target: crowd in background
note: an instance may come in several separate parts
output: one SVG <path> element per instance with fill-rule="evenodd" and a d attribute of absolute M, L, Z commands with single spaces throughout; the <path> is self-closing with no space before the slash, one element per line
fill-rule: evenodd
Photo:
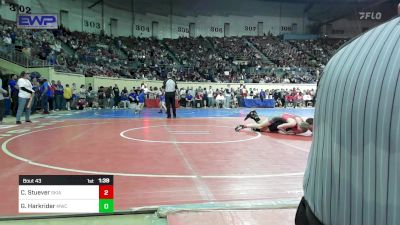
<path fill-rule="evenodd" d="M 228 85 L 224 88 L 217 88 L 215 89 L 210 86 L 204 88 L 200 86 L 196 88 L 191 87 L 186 89 L 182 88 L 179 90 L 180 106 L 187 107 L 202 108 L 203 107 L 230 108 L 244 107 L 244 99 L 258 99 L 262 101 L 270 99 L 275 99 L 275 107 L 305 107 L 314 106 L 315 102 L 315 89 L 303 90 L 303 91 L 298 88 L 288 89 L 276 89 L 268 90 L 270 89 L 247 88 L 245 84 L 235 89 Z"/>
<path fill-rule="evenodd" d="M 113 37 L 97 34 L 81 32 L 71 32 L 63 28 L 56 30 L 35 30 L 17 29 L 14 22 L 1 20 L 0 25 L 0 52 L 7 53 L 19 51 L 33 63 L 43 60 L 48 64 L 54 66 L 56 70 L 82 74 L 89 76 L 123 77 L 136 79 L 163 80 L 168 72 L 173 72 L 178 81 L 203 81 L 237 83 L 241 81 L 248 83 L 316 83 L 318 71 L 322 71 L 329 58 L 339 46 L 343 44 L 344 40 L 325 39 L 302 41 L 285 41 L 271 35 L 252 37 L 207 37 L 168 39 L 158 40 L 150 38 L 120 37 Z"/>
<path fill-rule="evenodd" d="M 34 91 L 31 112 L 36 114 L 37 110 L 44 114 L 61 110 L 111 109 L 130 108 L 141 103 L 145 104 L 145 99 L 163 99 L 164 93 L 160 87 L 148 87 L 143 82 L 140 87 L 118 87 L 118 85 L 107 87 L 100 86 L 97 90 L 93 88 L 91 84 L 78 86 L 74 83 L 70 84 L 64 84 L 60 81 L 42 79 L 34 74 L 30 74 L 28 78 L 32 85 L 32 90 Z M 202 87 L 189 87 L 178 90 L 177 99 L 182 107 L 205 108 L 205 107 L 224 108 L 230 108 L 243 107 L 244 99 L 259 99 L 262 101 L 270 99 L 275 99 L 275 107 L 305 107 L 314 106 L 315 102 L 315 90 L 312 89 L 303 91 L 298 88 L 288 89 L 275 89 L 273 90 L 253 88 L 248 88 L 244 85 L 234 88 L 228 85 L 224 88 Z M 18 108 L 18 92 L 20 91 L 18 85 L 18 78 L 15 74 L 7 83 L 8 95 L 11 101 L 11 114 L 16 115 Z"/>
<path fill-rule="evenodd" d="M 141 97 L 141 93 L 144 93 L 145 89 L 138 87 L 130 89 L 128 90 L 125 86 L 121 91 L 117 85 L 113 87 L 100 87 L 95 91 L 90 83 L 88 86 L 82 85 L 78 87 L 75 83 L 69 84 L 63 84 L 59 81 L 49 81 L 45 79 L 39 79 L 35 77 L 30 77 L 29 79 L 32 84 L 32 88 L 35 92 L 31 109 L 31 113 L 35 113 L 38 109 L 45 114 L 61 110 L 66 110 L 103 109 L 128 108 L 129 104 L 125 104 L 125 102 L 134 103 L 144 102 L 145 97 Z M 19 89 L 17 83 L 17 77 L 15 74 L 8 82 L 8 88 L 11 100 L 11 109 L 13 114 L 16 115 L 18 104 L 18 95 Z"/>

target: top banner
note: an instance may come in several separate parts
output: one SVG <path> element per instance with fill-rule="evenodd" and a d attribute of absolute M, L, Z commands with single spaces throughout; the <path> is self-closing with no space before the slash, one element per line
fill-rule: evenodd
<path fill-rule="evenodd" d="M 58 29 L 58 15 L 56 14 L 20 14 L 18 15 L 17 16 L 17 28 L 30 29 Z"/>

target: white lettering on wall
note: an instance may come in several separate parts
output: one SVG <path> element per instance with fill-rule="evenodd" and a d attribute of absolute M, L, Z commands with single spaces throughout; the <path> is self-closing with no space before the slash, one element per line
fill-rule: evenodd
<path fill-rule="evenodd" d="M 360 20 L 380 20 L 382 17 L 382 13 L 380 12 L 359 12 L 360 18 L 359 16 Z"/>

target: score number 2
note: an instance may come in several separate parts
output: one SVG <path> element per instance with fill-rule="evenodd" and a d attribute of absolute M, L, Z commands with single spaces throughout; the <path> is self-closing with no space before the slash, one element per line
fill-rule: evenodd
<path fill-rule="evenodd" d="M 99 198 L 102 199 L 113 199 L 113 186 L 111 185 L 100 185 L 99 192 Z"/>

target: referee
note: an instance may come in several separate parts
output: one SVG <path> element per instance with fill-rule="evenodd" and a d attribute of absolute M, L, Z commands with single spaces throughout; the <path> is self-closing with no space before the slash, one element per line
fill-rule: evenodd
<path fill-rule="evenodd" d="M 398 48 L 400 44 L 400 17 L 396 17 L 370 30 L 341 48 L 328 62 L 318 85 L 313 140 L 304 177 L 304 197 L 300 203 L 295 219 L 296 225 L 400 225 L 400 217 L 400 90 L 399 86 L 400 76 L 400 52 Z"/>
<path fill-rule="evenodd" d="M 171 118 L 171 115 L 170 108 L 172 104 L 173 116 L 175 119 L 176 117 L 176 113 L 175 96 L 176 90 L 178 90 L 177 84 L 176 83 L 173 78 L 171 73 L 168 73 L 166 82 L 165 80 L 163 86 L 163 87 L 165 90 L 165 98 L 167 110 L 167 118 Z"/>

